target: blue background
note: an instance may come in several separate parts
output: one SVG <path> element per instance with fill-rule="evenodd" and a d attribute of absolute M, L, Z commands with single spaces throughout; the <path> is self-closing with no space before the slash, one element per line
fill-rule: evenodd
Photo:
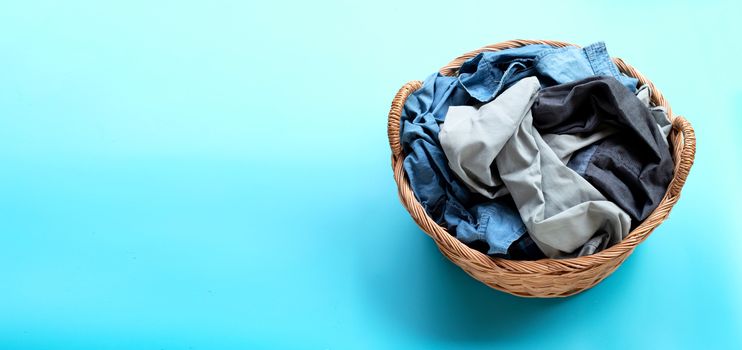
<path fill-rule="evenodd" d="M 456 2 L 239 2 L 123 1 L 115 3 L 18 1 L 0 3 L 0 349 L 11 349 L 408 348 L 542 348 L 547 347 L 740 348 L 742 324 L 742 225 L 739 219 L 742 99 L 738 16 L 742 8 L 732 1 L 678 2 L 623 1 L 612 5 L 589 1 L 530 3 L 480 1 Z M 605 40 L 611 53 L 627 60 L 660 86 L 676 112 L 692 121 L 699 137 L 696 165 L 672 214 L 617 272 L 598 286 L 573 298 L 554 300 L 521 299 L 486 288 L 447 261 L 415 225 L 398 200 L 390 166 L 385 120 L 393 94 L 408 80 L 422 79 L 456 56 L 479 46 L 515 38 L 556 39 L 582 44 Z"/>

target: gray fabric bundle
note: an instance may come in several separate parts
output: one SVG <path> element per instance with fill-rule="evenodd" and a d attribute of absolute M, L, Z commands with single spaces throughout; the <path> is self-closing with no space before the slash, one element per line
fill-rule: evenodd
<path fill-rule="evenodd" d="M 534 77 L 528 77 L 517 82 L 492 101 L 478 108 L 470 106 L 451 106 L 438 136 L 451 170 L 473 190 L 491 199 L 510 193 L 530 235 L 547 257 L 556 258 L 574 255 L 587 242 L 595 237 L 585 254 L 589 254 L 606 247 L 606 236 L 608 245 L 618 242 L 628 234 L 631 221 L 627 214 L 604 196 L 577 173 L 564 164 L 575 150 L 612 134 L 609 128 L 588 136 L 562 135 L 548 137 L 553 148 L 545 141 L 533 125 L 531 107 L 540 88 L 539 81 Z"/>

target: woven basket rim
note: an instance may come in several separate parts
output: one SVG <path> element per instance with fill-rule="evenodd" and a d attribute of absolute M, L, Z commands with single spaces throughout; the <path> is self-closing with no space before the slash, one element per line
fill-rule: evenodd
<path fill-rule="evenodd" d="M 399 90 L 392 103 L 388 121 L 388 132 L 389 142 L 392 153 L 392 165 L 400 199 L 415 221 L 425 233 L 432 237 L 443 253 L 455 263 L 463 267 L 462 263 L 475 265 L 478 269 L 495 270 L 498 275 L 511 275 L 516 277 L 530 274 L 557 275 L 589 269 L 598 265 L 611 264 L 619 261 L 616 267 L 668 216 L 671 209 L 677 201 L 694 160 L 695 152 L 695 137 L 693 129 L 689 122 L 682 117 L 674 115 L 668 102 L 658 88 L 640 72 L 616 56 L 614 61 L 622 73 L 638 79 L 640 84 L 648 84 L 652 92 L 651 104 L 665 108 L 672 123 L 670 137 L 675 165 L 673 178 L 664 197 L 656 209 L 622 241 L 596 254 L 581 257 L 562 259 L 544 259 L 532 261 L 514 260 L 492 257 L 470 248 L 433 221 L 414 196 L 402 166 L 404 155 L 399 139 L 401 111 L 407 96 L 422 86 L 421 81 L 413 81 L 406 84 Z M 440 69 L 441 74 L 449 76 L 455 75 L 463 62 L 484 51 L 494 51 L 534 44 L 545 44 L 555 47 L 580 46 L 564 42 L 548 40 L 520 40 L 507 41 L 485 46 L 459 56 Z M 532 296 L 527 293 L 516 293 L 483 281 L 493 287 L 517 295 Z M 572 295 L 591 286 L 563 294 Z M 595 281 L 593 285 L 601 281 L 604 276 Z M 479 276 L 471 275 L 477 279 L 482 280 Z"/>

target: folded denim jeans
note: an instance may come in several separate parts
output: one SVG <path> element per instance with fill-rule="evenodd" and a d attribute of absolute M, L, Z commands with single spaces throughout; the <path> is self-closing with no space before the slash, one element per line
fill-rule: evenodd
<path fill-rule="evenodd" d="M 489 102 L 508 87 L 521 79 L 530 76 L 536 76 L 544 87 L 570 82 L 592 76 L 601 75 L 615 77 L 632 92 L 636 91 L 637 79 L 623 75 L 611 59 L 603 42 L 598 42 L 582 48 L 572 46 L 557 48 L 540 44 L 532 45 L 492 52 L 483 52 L 463 63 L 459 71 L 459 81 L 472 97 L 480 102 Z"/>
<path fill-rule="evenodd" d="M 482 159 L 468 155 L 486 153 L 485 162 L 494 154 L 494 160 L 484 166 L 498 171 L 503 186 L 507 187 L 527 228 L 529 235 L 545 255 L 552 258 L 564 257 L 574 253 L 593 237 L 605 233 L 609 238 L 609 244 L 616 243 L 629 233 L 630 217 L 613 203 L 609 201 L 596 189 L 578 174 L 566 166 L 543 139 L 533 124 L 531 108 L 540 88 L 538 78 L 528 77 L 517 82 L 492 101 L 478 108 L 471 106 L 450 106 L 439 135 L 441 145 L 449 161 L 449 165 L 459 177 L 481 179 L 481 174 L 475 174 L 483 168 Z"/>
<path fill-rule="evenodd" d="M 613 77 L 592 77 L 543 89 L 539 94 L 532 108 L 534 124 L 541 132 L 562 134 L 589 133 L 607 125 L 617 128 L 618 132 L 573 156 L 570 163 L 586 158 L 584 172 L 568 164 L 571 168 L 580 173 L 597 189 L 631 216 L 634 225 L 645 219 L 658 205 L 665 193 L 673 173 L 673 163 L 666 140 L 649 108 L 638 98 Z"/>

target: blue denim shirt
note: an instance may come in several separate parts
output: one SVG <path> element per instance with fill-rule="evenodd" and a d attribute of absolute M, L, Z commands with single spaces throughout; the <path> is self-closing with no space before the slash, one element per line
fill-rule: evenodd
<path fill-rule="evenodd" d="M 520 79 L 530 76 L 537 76 L 543 87 L 565 83 L 593 76 L 612 76 L 616 78 L 632 92 L 636 91 L 637 79 L 622 75 L 611 59 L 603 42 L 598 42 L 582 48 L 572 46 L 559 48 L 543 45 L 530 45 L 517 48 L 493 52 L 484 52 L 465 62 L 461 67 L 459 73 L 459 81 L 472 97 L 481 102 L 487 102 L 493 99 L 501 92 Z"/>
<path fill-rule="evenodd" d="M 444 120 L 449 106 L 474 104 L 491 100 L 506 88 L 524 77 L 536 75 L 544 87 L 567 82 L 594 75 L 610 75 L 615 77 L 632 91 L 636 91 L 636 79 L 622 76 L 608 55 L 604 43 L 597 43 L 581 49 L 576 47 L 556 48 L 544 45 L 530 45 L 518 48 L 480 54 L 464 63 L 458 77 L 448 77 L 436 73 L 427 78 L 421 88 L 408 96 L 401 115 L 401 142 L 405 156 L 403 164 L 413 191 L 428 215 L 464 243 L 480 246 L 484 243 L 488 246 L 487 253 L 491 255 L 507 255 L 509 247 L 527 231 L 510 196 L 490 200 L 471 192 L 451 171 L 438 139 L 439 126 Z"/>
<path fill-rule="evenodd" d="M 408 97 L 403 109 L 401 117 L 402 128 L 401 141 L 406 156 L 403 165 L 417 199 L 435 221 L 445 227 L 461 241 L 468 244 L 485 243 L 489 246 L 487 254 L 505 254 L 511 243 L 523 235 L 526 229 L 511 199 L 488 200 L 471 192 L 450 170 L 438 140 L 439 126 L 443 121 L 450 105 L 464 105 L 469 99 L 469 95 L 459 84 L 456 78 L 434 74 L 425 81 L 422 87 Z"/>

